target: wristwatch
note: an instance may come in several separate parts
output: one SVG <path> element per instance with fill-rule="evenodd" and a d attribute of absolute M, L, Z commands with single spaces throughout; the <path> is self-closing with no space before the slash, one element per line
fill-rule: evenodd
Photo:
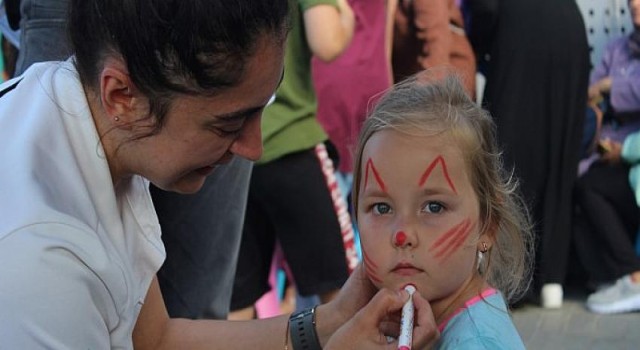
<path fill-rule="evenodd" d="M 315 324 L 315 312 L 316 306 L 306 309 L 291 315 L 289 319 L 289 326 L 291 341 L 293 346 L 293 350 L 322 350 L 317 336 Z"/>

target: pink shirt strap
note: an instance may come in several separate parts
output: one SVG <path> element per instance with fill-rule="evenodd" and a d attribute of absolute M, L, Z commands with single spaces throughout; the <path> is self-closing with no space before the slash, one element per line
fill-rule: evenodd
<path fill-rule="evenodd" d="M 480 294 L 473 297 L 464 303 L 464 306 L 463 306 L 457 310 L 445 320 L 439 324 L 438 328 L 440 332 L 443 332 L 447 325 L 449 321 L 463 311 L 463 310 L 468 308 L 480 301 L 484 299 L 497 293 L 498 291 L 494 288 L 488 288 Z"/>

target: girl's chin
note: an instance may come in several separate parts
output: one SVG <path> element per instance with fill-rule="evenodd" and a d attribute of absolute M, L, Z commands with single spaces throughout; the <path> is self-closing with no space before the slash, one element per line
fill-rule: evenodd
<path fill-rule="evenodd" d="M 387 289 L 399 291 L 404 289 L 405 287 L 409 285 L 413 285 L 415 288 L 419 289 L 417 284 L 415 282 L 409 281 L 400 282 L 384 283 L 383 282 L 379 283 L 375 281 L 371 281 L 378 289 L 387 288 Z"/>

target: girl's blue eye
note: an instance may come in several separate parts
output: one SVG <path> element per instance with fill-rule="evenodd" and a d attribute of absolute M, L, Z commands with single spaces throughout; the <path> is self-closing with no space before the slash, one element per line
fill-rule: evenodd
<path fill-rule="evenodd" d="M 443 211 L 444 210 L 444 206 L 441 203 L 437 202 L 429 202 L 424 206 L 424 210 L 428 213 L 437 214 Z"/>
<path fill-rule="evenodd" d="M 391 212 L 391 208 L 388 204 L 384 203 L 377 203 L 372 206 L 372 207 L 374 214 L 380 215 L 387 214 L 390 212 Z"/>

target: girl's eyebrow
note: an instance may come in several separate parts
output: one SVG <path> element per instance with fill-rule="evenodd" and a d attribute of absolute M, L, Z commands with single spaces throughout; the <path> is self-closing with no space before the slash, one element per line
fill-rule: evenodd
<path fill-rule="evenodd" d="M 387 193 L 377 188 L 371 188 L 369 189 L 365 188 L 362 192 L 362 196 L 365 197 L 386 197 L 387 195 Z"/>
<path fill-rule="evenodd" d="M 420 194 L 425 196 L 449 194 L 452 193 L 446 188 L 439 187 L 435 186 L 437 187 L 429 187 L 423 188 L 420 192 Z"/>

